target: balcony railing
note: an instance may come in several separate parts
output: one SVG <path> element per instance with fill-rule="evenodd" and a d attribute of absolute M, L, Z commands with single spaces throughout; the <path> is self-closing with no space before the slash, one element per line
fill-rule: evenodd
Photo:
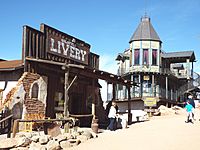
<path fill-rule="evenodd" d="M 140 87 L 132 87 L 131 90 L 131 98 L 144 97 L 144 96 L 155 97 L 163 98 L 169 100 L 176 101 L 178 97 L 178 92 L 173 90 L 168 90 L 167 94 L 165 88 L 158 87 L 158 85 L 154 87 L 152 87 L 146 88 L 142 90 L 142 93 Z M 117 95 L 117 99 L 127 99 L 128 94 L 126 90 L 121 90 L 120 92 L 119 90 L 120 94 L 118 93 Z"/>
<path fill-rule="evenodd" d="M 177 72 L 174 70 L 172 70 L 168 68 L 162 68 L 161 70 L 160 68 L 160 73 L 169 74 L 177 77 L 178 78 L 189 78 L 187 77 L 191 78 L 191 73 L 190 71 L 189 75 L 186 73 L 181 73 Z M 129 68 L 120 68 L 122 67 L 118 68 L 118 75 L 123 75 L 129 72 L 130 71 Z M 141 69 L 143 70 L 139 70 L 137 71 L 146 72 L 153 72 L 148 70 L 148 69 L 145 70 Z"/>

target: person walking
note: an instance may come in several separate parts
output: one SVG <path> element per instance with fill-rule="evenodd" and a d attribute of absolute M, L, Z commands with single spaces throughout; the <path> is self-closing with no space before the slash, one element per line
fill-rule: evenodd
<path fill-rule="evenodd" d="M 185 108 L 187 112 L 187 120 L 184 122 L 189 123 L 189 122 L 193 123 L 193 114 L 192 116 L 193 112 L 192 114 L 194 108 L 190 103 L 190 102 L 191 101 L 187 100 Z"/>
<path fill-rule="evenodd" d="M 195 103 L 192 95 L 189 95 L 188 98 L 189 103 L 193 106 L 194 109 L 192 111 L 192 116 L 193 120 L 195 120 L 194 115 L 195 117 Z"/>
<path fill-rule="evenodd" d="M 116 127 L 115 125 L 116 123 L 117 109 L 116 110 L 117 106 L 117 105 L 115 101 L 112 101 L 112 104 L 109 110 L 108 119 L 109 117 L 109 122 L 108 129 L 112 131 L 115 131 Z"/>

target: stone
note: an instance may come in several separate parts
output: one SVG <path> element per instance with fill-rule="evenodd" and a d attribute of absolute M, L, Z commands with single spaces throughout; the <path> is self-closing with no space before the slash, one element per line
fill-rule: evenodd
<path fill-rule="evenodd" d="M 76 146 L 80 144 L 81 143 L 80 139 L 69 139 L 68 141 L 70 142 L 71 146 Z"/>
<path fill-rule="evenodd" d="M 72 147 L 69 141 L 63 141 L 59 143 L 61 144 L 60 145 L 63 150 L 66 150 L 70 148 L 71 147 Z"/>
<path fill-rule="evenodd" d="M 16 147 L 18 148 L 13 148 L 9 150 L 28 150 L 28 147 Z"/>
<path fill-rule="evenodd" d="M 61 131 L 59 125 L 55 124 L 51 124 L 53 125 L 47 129 L 48 135 L 52 136 L 50 137 L 55 137 L 61 134 Z"/>
<path fill-rule="evenodd" d="M 74 138 L 73 137 L 70 133 L 64 133 L 63 136 L 65 136 L 67 140 L 70 139 Z"/>
<path fill-rule="evenodd" d="M 17 147 L 24 147 L 28 146 L 31 142 L 31 140 L 30 139 L 26 137 L 21 137 L 23 138 L 16 138 L 17 140 Z"/>
<path fill-rule="evenodd" d="M 60 150 L 61 149 L 59 143 L 57 141 L 51 140 L 47 143 L 46 148 L 47 146 L 47 150 Z"/>
<path fill-rule="evenodd" d="M 8 138 L 0 140 L 1 145 L 0 143 L 0 149 L 9 149 L 13 148 L 18 144 L 16 139 L 14 138 Z"/>
<path fill-rule="evenodd" d="M 96 133 L 92 131 L 91 130 L 92 138 L 97 138 L 98 137 L 97 133 Z"/>
<path fill-rule="evenodd" d="M 60 143 L 62 141 L 67 140 L 67 136 L 61 135 L 59 135 L 53 138 L 54 140 L 59 142 Z"/>
<path fill-rule="evenodd" d="M 81 143 L 83 143 L 87 141 L 89 139 L 84 135 L 80 135 L 76 137 L 78 138 L 77 139 L 81 141 Z"/>
<path fill-rule="evenodd" d="M 33 136 L 31 139 L 32 141 L 37 142 L 39 141 L 40 136 Z"/>
<path fill-rule="evenodd" d="M 42 135 L 44 136 L 40 136 L 39 141 L 40 144 L 48 144 L 46 143 L 50 140 L 49 139 L 47 135 Z"/>
<path fill-rule="evenodd" d="M 29 150 L 46 150 L 48 149 L 44 146 L 46 145 L 42 145 L 39 143 L 32 142 L 30 145 Z"/>
<path fill-rule="evenodd" d="M 81 134 L 84 135 L 89 139 L 91 139 L 93 137 L 91 132 L 86 130 Z"/>

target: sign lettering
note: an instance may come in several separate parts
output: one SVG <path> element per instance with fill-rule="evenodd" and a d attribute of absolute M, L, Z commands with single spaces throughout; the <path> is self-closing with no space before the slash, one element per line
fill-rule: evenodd
<path fill-rule="evenodd" d="M 68 41 L 64 39 L 58 40 L 53 39 L 55 38 L 50 38 L 50 51 L 56 53 L 63 55 L 67 57 L 75 59 L 81 61 L 86 61 L 86 57 L 87 51 L 83 50 L 84 49 L 77 48 L 75 42 L 76 42 L 74 38 L 72 41 L 73 42 Z"/>

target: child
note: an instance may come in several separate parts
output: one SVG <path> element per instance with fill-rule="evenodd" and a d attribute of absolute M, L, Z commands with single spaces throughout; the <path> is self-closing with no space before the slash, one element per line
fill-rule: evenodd
<path fill-rule="evenodd" d="M 187 121 L 184 122 L 188 123 L 190 122 L 193 123 L 192 116 L 193 110 L 194 108 L 189 102 L 188 100 L 186 103 L 185 109 L 186 107 L 187 115 Z"/>

